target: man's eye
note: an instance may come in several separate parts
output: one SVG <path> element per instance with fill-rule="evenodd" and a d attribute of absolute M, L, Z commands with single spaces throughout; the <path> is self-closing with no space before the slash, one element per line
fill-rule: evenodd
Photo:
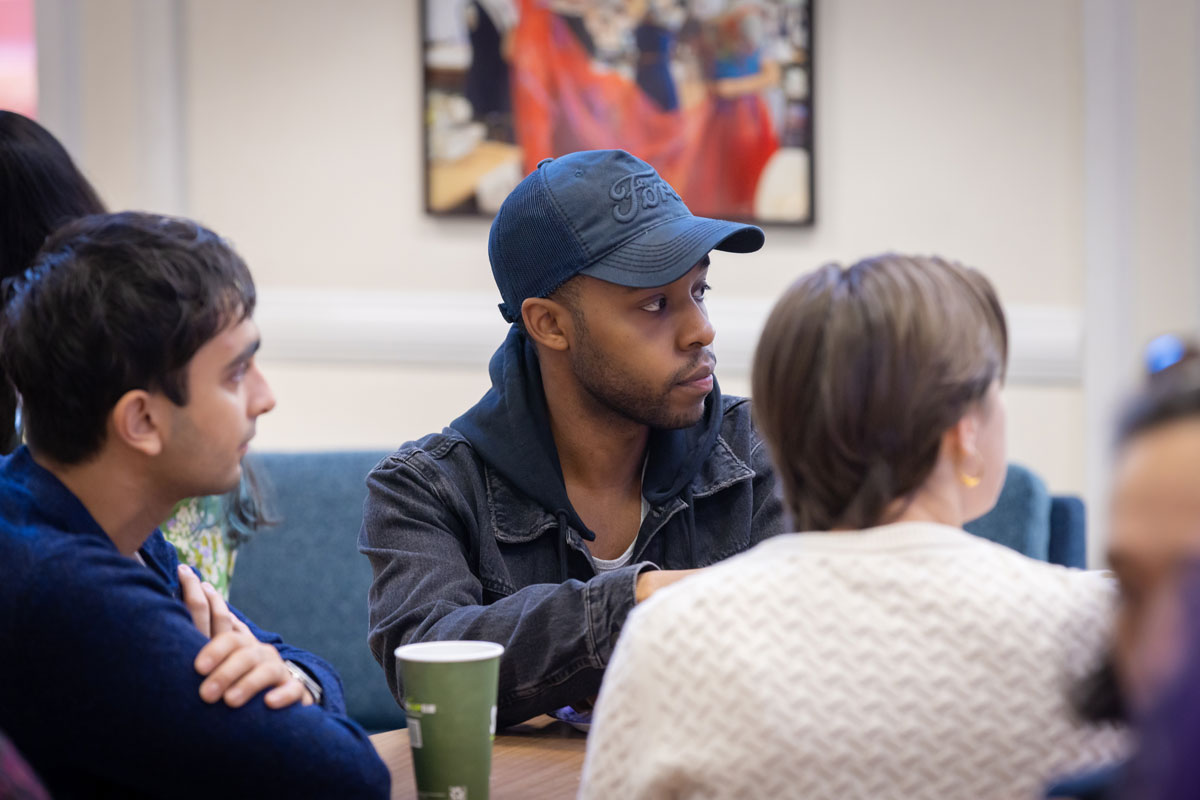
<path fill-rule="evenodd" d="M 654 312 L 658 312 L 664 310 L 666 307 L 666 298 L 658 298 L 642 307 L 643 310 Z"/>
<path fill-rule="evenodd" d="M 234 383 L 240 383 L 244 378 L 248 370 L 248 364 L 242 364 L 235 369 L 230 375 L 230 380 Z"/>
<path fill-rule="evenodd" d="M 697 287 L 692 296 L 697 300 L 703 300 L 712 287 L 708 283 L 703 283 Z"/>

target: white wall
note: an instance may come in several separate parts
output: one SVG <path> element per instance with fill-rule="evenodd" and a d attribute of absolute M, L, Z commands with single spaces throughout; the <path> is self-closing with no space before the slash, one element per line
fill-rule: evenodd
<path fill-rule="evenodd" d="M 947 252 L 993 272 L 1007 301 L 1078 305 L 1082 285 L 1081 210 L 1082 65 L 1079 2 L 966 4 L 945 0 L 839 0 L 820 4 L 817 17 L 818 225 L 810 231 L 772 229 L 762 256 L 739 261 L 739 277 L 720 290 L 774 297 L 793 276 L 825 259 L 850 258 L 886 248 Z M 416 3 L 375 0 L 333 3 L 316 0 L 194 0 L 187 2 L 189 193 L 191 212 L 236 238 L 264 284 L 412 289 L 454 287 L 491 290 L 485 247 L 487 222 L 435 220 L 421 213 L 419 59 Z"/>
<path fill-rule="evenodd" d="M 1200 316 L 1200 242 L 1197 237 L 1200 218 L 1200 4 L 1194 0 L 1141 0 L 1133 5 L 1135 106 L 1132 110 L 1135 141 L 1133 153 L 1133 263 L 1136 274 L 1133 326 L 1135 341 L 1143 343 L 1159 333 L 1195 330 Z"/>
<path fill-rule="evenodd" d="M 75 0 L 39 0 L 39 7 L 84 20 L 76 92 L 82 105 L 75 141 L 84 165 L 113 206 L 141 206 L 164 196 L 140 165 L 146 145 L 177 154 L 181 208 L 230 237 L 249 261 L 264 294 L 264 363 L 280 397 L 279 408 L 260 423 L 259 448 L 387 447 L 442 426 L 487 388 L 483 360 L 440 368 L 384 359 L 332 363 L 270 334 L 271 299 L 302 288 L 324 292 L 335 306 L 353 289 L 421 299 L 420 292 L 464 293 L 478 318 L 490 318 L 493 289 L 486 258 L 487 221 L 431 219 L 421 211 L 420 63 L 416 0 L 108 0 L 103 9 Z M 1012 308 L 1078 320 L 1085 304 L 1086 120 L 1085 4 L 1080 0 L 963 3 L 956 0 L 821 0 L 816 15 L 817 226 L 808 230 L 769 228 L 766 249 L 755 256 L 719 256 L 713 276 L 718 295 L 772 298 L 799 273 L 830 259 L 847 260 L 886 249 L 942 253 L 984 269 Z M 1197 0 L 1140 1 L 1128 38 L 1136 58 L 1136 100 L 1125 109 L 1136 121 L 1137 180 L 1128 202 L 1140 277 L 1128 304 L 1139 338 L 1153 328 L 1195 326 L 1200 296 L 1194 226 L 1200 177 L 1197 130 Z M 1047 383 L 1019 375 L 1009 390 L 1011 454 L 1042 473 L 1056 491 L 1083 491 L 1087 473 L 1084 396 L 1078 363 Z M 147 57 L 134 57 L 156 33 L 178 35 L 178 83 L 146 84 Z M 147 138 L 146 91 L 158 92 L 180 108 L 180 130 Z M 1027 355 L 1036 356 L 1042 341 L 1037 331 L 1017 329 Z M 452 333 L 434 324 L 426 335 L 433 351 Z M 728 391 L 744 387 L 744 378 L 732 373 L 723 382 Z"/>
<path fill-rule="evenodd" d="M 712 278 L 717 292 L 773 298 L 794 276 L 829 259 L 845 260 L 887 249 L 948 253 L 989 272 L 1007 303 L 1080 307 L 1082 294 L 1082 71 L 1080 3 L 970 4 L 939 0 L 895 4 L 884 0 L 841 0 L 821 4 L 816 19 L 818 225 L 811 230 L 769 229 L 765 251 L 752 257 L 718 256 Z M 188 186 L 189 211 L 235 240 L 265 287 L 366 288 L 404 292 L 427 290 L 494 293 L 486 258 L 487 221 L 430 219 L 421 212 L 419 59 L 416 4 L 371 0 L 342 4 L 284 1 L 195 0 L 186 6 Z M 263 359 L 279 387 L 280 407 L 260 424 L 260 447 L 389 446 L 442 425 L 487 388 L 483 365 L 445 369 L 273 361 L 268 339 Z M 1013 389 L 1013 456 L 1036 466 L 1059 489 L 1082 488 L 1081 401 L 1078 385 Z M 1049 426 L 1063 445 L 1049 453 L 1043 443 Z M 731 390 L 746 382 L 736 374 L 724 381 Z"/>

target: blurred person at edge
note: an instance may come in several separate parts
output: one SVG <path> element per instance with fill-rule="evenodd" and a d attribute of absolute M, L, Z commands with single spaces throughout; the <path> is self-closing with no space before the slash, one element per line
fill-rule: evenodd
<path fill-rule="evenodd" d="M 63 224 L 84 216 L 107 212 L 97 192 L 75 164 L 64 147 L 44 126 L 16 112 L 0 110 L 0 281 L 20 276 L 31 264 L 47 236 Z M 188 498 L 180 501 L 161 525 L 165 537 L 176 549 L 181 561 L 196 568 L 227 600 L 238 546 L 267 521 L 254 472 L 245 465 L 237 488 L 225 495 Z M 0 384 L 0 453 L 6 454 L 18 448 L 22 440 L 18 400 L 10 386 Z"/>
<path fill-rule="evenodd" d="M 1120 583 L 1121 589 L 1113 651 L 1114 673 L 1127 714 L 1137 719 L 1156 703 L 1161 690 L 1176 671 L 1181 655 L 1180 618 L 1183 579 L 1200 559 L 1200 360 L 1193 349 L 1185 349 L 1179 361 L 1151 375 L 1144 390 L 1129 403 L 1118 427 L 1118 449 L 1113 486 L 1108 560 Z"/>
<path fill-rule="evenodd" d="M 1168 334 L 1152 341 L 1144 353 L 1149 376 L 1143 389 L 1128 403 L 1118 425 L 1112 494 L 1108 559 L 1120 585 L 1116 627 L 1109 657 L 1084 686 L 1079 698 L 1082 712 L 1091 719 L 1143 723 L 1164 731 L 1187 722 L 1186 691 L 1173 685 L 1184 661 L 1192 665 L 1181 670 L 1194 676 L 1199 665 L 1189 653 L 1200 632 L 1186 610 L 1197 594 L 1187 588 L 1200 558 L 1200 354 L 1195 345 Z M 1166 770 L 1185 766 L 1189 759 L 1177 760 L 1159 737 L 1157 746 L 1145 746 L 1131 764 L 1077 776 L 1050 789 L 1047 796 L 1095 800 L 1124 796 L 1135 785 L 1140 787 L 1136 797 L 1148 796 L 1150 785 L 1160 786 Z M 1178 716 L 1168 709 L 1179 705 Z"/>
<path fill-rule="evenodd" d="M 1195 345 L 1180 345 L 1178 361 L 1152 376 L 1146 389 L 1130 405 L 1120 427 L 1121 453 L 1114 504 L 1110 558 L 1122 584 L 1122 604 L 1114 646 L 1115 673 L 1139 733 L 1139 746 L 1124 775 L 1117 797 L 1162 800 L 1196 797 L 1200 790 L 1200 764 L 1194 754 L 1200 731 L 1200 359 Z"/>

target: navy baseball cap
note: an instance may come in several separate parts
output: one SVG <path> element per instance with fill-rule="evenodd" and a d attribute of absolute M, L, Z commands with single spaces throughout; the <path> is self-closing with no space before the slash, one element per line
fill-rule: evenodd
<path fill-rule="evenodd" d="M 570 278 L 580 273 L 619 285 L 638 288 L 662 286 L 682 277 L 712 249 L 734 252 L 754 252 L 763 246 L 764 234 L 757 226 L 694 216 L 673 188 L 647 163 L 623 150 L 597 150 L 572 153 L 556 159 L 545 159 L 506 197 L 490 229 L 488 252 L 493 274 L 504 302 L 498 308 L 509 323 L 520 318 L 522 301 L 530 297 L 545 297 Z"/>

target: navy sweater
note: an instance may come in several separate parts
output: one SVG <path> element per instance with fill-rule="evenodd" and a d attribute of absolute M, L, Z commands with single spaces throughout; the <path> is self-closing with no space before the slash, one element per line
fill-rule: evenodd
<path fill-rule="evenodd" d="M 302 666 L 322 685 L 323 705 L 269 710 L 260 695 L 239 709 L 202 702 L 193 659 L 208 640 L 196 628 L 179 595 L 176 551 L 156 529 L 140 551 L 147 567 L 121 554 L 77 498 L 23 448 L 0 460 L 0 726 L 25 755 L 56 798 L 172 796 L 387 797 L 391 778 L 362 729 L 346 717 L 340 679 L 326 662 L 263 631 L 234 610 L 260 640 L 274 645 L 283 657 Z"/>

